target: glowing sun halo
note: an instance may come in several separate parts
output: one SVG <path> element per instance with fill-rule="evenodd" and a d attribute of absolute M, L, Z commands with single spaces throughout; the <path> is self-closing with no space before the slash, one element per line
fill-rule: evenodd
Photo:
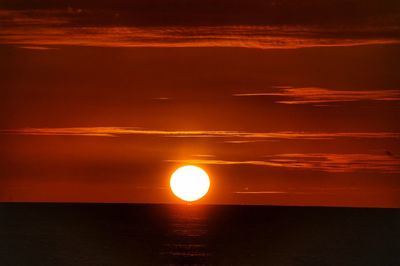
<path fill-rule="evenodd" d="M 183 200 L 190 202 L 198 200 L 204 196 L 208 192 L 210 185 L 210 181 L 209 177 L 205 171 L 199 167 L 190 165 L 178 168 L 172 175 L 170 181 L 170 186 L 172 191 L 174 195 Z"/>

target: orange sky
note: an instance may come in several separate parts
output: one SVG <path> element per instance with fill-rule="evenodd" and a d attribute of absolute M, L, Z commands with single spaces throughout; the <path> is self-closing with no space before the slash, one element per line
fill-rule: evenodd
<path fill-rule="evenodd" d="M 400 207 L 400 126 L 398 122 L 400 113 L 400 30 L 400 4 L 395 0 L 378 6 L 372 1 L 325 2 L 307 1 L 295 4 L 289 1 L 223 1 L 225 5 L 212 5 L 205 0 L 186 4 L 180 0 L 171 1 L 167 8 L 162 1 L 130 1 L 120 0 L 111 2 L 81 1 L 31 1 L 5 1 L 0 10 L 0 71 L 0 201 L 178 202 L 168 189 L 169 176 L 175 168 L 184 164 L 196 164 L 206 168 L 212 180 L 212 188 L 202 203 Z"/>

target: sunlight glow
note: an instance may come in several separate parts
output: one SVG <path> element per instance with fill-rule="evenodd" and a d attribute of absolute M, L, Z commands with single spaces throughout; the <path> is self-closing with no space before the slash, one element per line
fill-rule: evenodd
<path fill-rule="evenodd" d="M 209 177 L 206 172 L 202 169 L 196 166 L 189 165 L 178 168 L 172 175 L 170 181 L 170 186 L 173 193 L 175 195 L 179 198 L 185 201 L 192 202 L 198 200 L 208 193 L 210 185 L 210 181 Z"/>

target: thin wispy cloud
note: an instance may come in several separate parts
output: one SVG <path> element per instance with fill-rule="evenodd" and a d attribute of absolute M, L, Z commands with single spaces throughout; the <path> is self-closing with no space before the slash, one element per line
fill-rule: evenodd
<path fill-rule="evenodd" d="M 277 48 L 293 48 L 331 46 L 345 46 L 400 43 L 400 25 L 383 23 L 380 27 L 372 26 L 370 22 L 364 25 L 350 25 L 346 27 L 340 27 L 333 25 L 323 26 L 316 24 L 278 24 L 267 21 L 263 24 L 256 20 L 251 24 L 252 20 L 246 17 L 249 22 L 242 24 L 232 20 L 231 24 L 218 23 L 214 22 L 209 25 L 197 25 L 177 23 L 172 25 L 156 23 L 156 26 L 147 21 L 125 22 L 129 19 L 119 20 L 119 12 L 103 15 L 107 11 L 74 9 L 34 10 L 0 10 L 0 22 L 3 26 L 0 30 L 0 44 L 13 44 L 27 47 L 42 46 L 85 46 L 108 47 L 237 47 L 262 49 Z"/>
<path fill-rule="evenodd" d="M 291 192 L 283 191 L 236 191 L 232 193 L 237 194 L 287 194 Z"/>
<path fill-rule="evenodd" d="M 38 46 L 19 46 L 18 48 L 22 49 L 35 50 L 55 50 L 59 48 L 54 47 Z"/>
<path fill-rule="evenodd" d="M 239 131 L 217 130 L 157 130 L 129 127 L 66 127 L 64 128 L 31 128 L 9 129 L 4 129 L 0 130 L 1 134 L 25 135 L 40 136 L 87 136 L 110 137 L 114 137 L 130 135 L 144 135 L 170 137 L 195 138 L 223 138 L 228 143 L 240 143 L 252 141 L 279 140 L 331 140 L 341 138 L 366 139 L 396 139 L 400 138 L 400 133 L 396 132 L 297 132 L 293 131 L 273 132 L 257 132 Z"/>
<path fill-rule="evenodd" d="M 241 97 L 261 97 L 268 96 L 281 97 L 286 98 L 283 100 L 277 100 L 276 103 L 289 104 L 318 104 L 331 103 L 344 102 L 367 101 L 400 101 L 400 90 L 337 90 L 314 87 L 307 87 L 303 88 L 282 88 L 277 92 L 270 92 L 240 93 L 234 94 L 234 96 Z"/>
<path fill-rule="evenodd" d="M 248 160 L 236 161 L 228 160 L 206 159 L 171 160 L 166 160 L 170 162 L 187 164 L 206 165 L 244 165 L 270 167 L 279 167 L 293 169 L 300 169 L 318 171 L 337 173 L 358 172 L 367 171 L 383 173 L 400 173 L 400 160 L 383 154 L 341 154 L 319 153 L 313 153 L 299 154 L 279 154 L 266 156 L 263 160 Z"/>
<path fill-rule="evenodd" d="M 234 194 L 253 195 L 277 195 L 281 194 L 302 195 L 335 195 L 349 193 L 364 193 L 366 192 L 364 188 L 356 187 L 324 187 L 314 188 L 306 187 L 301 189 L 293 189 L 274 191 L 276 190 L 250 190 L 246 188 L 242 190 L 233 192 Z M 391 189 L 387 189 L 388 192 L 394 193 L 398 193 L 400 191 L 395 188 Z M 368 192 L 378 192 L 381 190 L 371 188 Z"/>
<path fill-rule="evenodd" d="M 265 158 L 273 162 L 277 162 L 290 165 L 289 167 L 296 167 L 314 169 L 329 172 L 337 172 L 368 171 L 374 171 L 400 173 L 400 160 L 386 155 L 387 154 L 341 154 L 319 153 L 310 153 L 308 154 L 294 153 L 292 154 L 283 154 L 272 156 L 266 156 Z"/>
<path fill-rule="evenodd" d="M 7 44 L 47 46 L 81 46 L 104 47 L 231 47 L 265 49 L 278 48 L 290 49 L 307 47 L 340 46 L 347 46 L 400 43 L 400 41 L 394 38 L 370 39 L 355 38 L 351 39 L 329 38 L 324 39 L 320 37 L 321 32 L 317 29 L 269 27 L 265 26 L 222 26 L 220 27 L 186 27 L 142 28 L 134 27 L 80 28 L 70 28 L 66 27 L 58 28 L 15 28 L 7 30 L 0 30 L 1 36 L 0 43 Z M 305 31 L 308 32 L 304 37 L 301 33 Z"/>

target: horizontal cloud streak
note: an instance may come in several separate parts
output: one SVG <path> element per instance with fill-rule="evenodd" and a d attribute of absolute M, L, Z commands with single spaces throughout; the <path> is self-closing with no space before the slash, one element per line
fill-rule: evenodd
<path fill-rule="evenodd" d="M 355 187 L 338 187 L 340 188 L 332 187 L 324 187 L 314 188 L 307 187 L 300 189 L 292 189 L 275 191 L 271 190 L 260 190 L 256 191 L 248 190 L 248 188 L 241 191 L 234 191 L 233 194 L 254 195 L 277 195 L 281 194 L 302 195 L 336 195 L 350 193 L 352 194 L 357 193 L 376 193 L 383 192 L 379 188 L 374 190 L 374 188 L 366 190 L 365 188 Z M 391 189 L 386 189 L 387 192 L 393 193 L 397 193 L 400 191 L 395 188 Z"/>
<path fill-rule="evenodd" d="M 266 49 L 273 48 L 283 48 L 288 49 L 308 47 L 339 46 L 347 46 L 400 43 L 398 39 L 390 38 L 323 38 L 318 30 L 314 29 L 294 28 L 278 28 L 258 26 L 225 26 L 227 27 L 165 28 L 110 27 L 104 28 L 69 28 L 65 27 L 59 28 L 14 28 L 6 30 L 0 30 L 0 43 L 7 44 L 15 44 L 23 46 L 82 46 L 105 47 L 232 47 Z M 308 32 L 304 36 L 302 32 Z"/>
<path fill-rule="evenodd" d="M 154 136 L 177 137 L 181 137 L 200 138 L 204 137 L 211 138 L 226 138 L 228 143 L 239 143 L 251 141 L 261 141 L 270 139 L 301 140 L 328 140 L 340 138 L 369 139 L 396 139 L 400 138 L 400 133 L 394 132 L 314 132 L 294 132 L 290 131 L 278 132 L 255 132 L 237 131 L 215 130 L 154 130 L 129 127 L 69 127 L 67 128 L 32 128 L 10 129 L 4 129 L 0 130 L 1 134 L 25 135 L 44 136 L 89 136 L 112 137 L 127 135 L 147 135 Z"/>
<path fill-rule="evenodd" d="M 234 94 L 234 96 L 241 97 L 273 96 L 290 98 L 286 100 L 278 100 L 277 103 L 290 104 L 314 104 L 338 102 L 370 101 L 400 101 L 400 90 L 337 90 L 314 87 L 308 87 L 304 88 L 283 88 L 277 92 L 255 93 L 242 93 Z"/>
<path fill-rule="evenodd" d="M 209 165 L 245 165 L 256 166 L 279 167 L 294 169 L 316 170 L 326 172 L 340 173 L 366 171 L 385 173 L 400 173 L 400 160 L 386 155 L 374 154 L 340 154 L 318 153 L 312 153 L 308 154 L 280 154 L 267 156 L 265 160 L 245 160 L 241 161 L 221 160 L 196 159 L 184 160 L 167 160 L 171 162 L 188 164 Z"/>
<path fill-rule="evenodd" d="M 84 12 L 80 9 L 62 10 L 0 10 L 0 23 L 4 25 L 0 30 L 0 43 L 7 44 L 14 44 L 24 46 L 58 46 L 62 45 L 85 46 L 114 47 L 237 47 L 267 49 L 272 48 L 294 48 L 324 46 L 347 46 L 377 44 L 400 43 L 400 25 L 384 24 L 378 27 L 370 23 L 362 26 L 356 25 L 346 27 L 326 26 L 320 26 L 305 24 L 292 25 L 268 23 L 255 25 L 234 23 L 227 25 L 222 24 L 202 25 L 170 25 L 144 26 L 133 23 L 105 23 L 101 20 L 97 23 L 92 23 L 98 19 L 98 14 Z M 92 20 L 84 18 L 92 16 Z"/>
<path fill-rule="evenodd" d="M 286 194 L 291 192 L 281 191 L 236 191 L 232 193 L 239 194 Z"/>

